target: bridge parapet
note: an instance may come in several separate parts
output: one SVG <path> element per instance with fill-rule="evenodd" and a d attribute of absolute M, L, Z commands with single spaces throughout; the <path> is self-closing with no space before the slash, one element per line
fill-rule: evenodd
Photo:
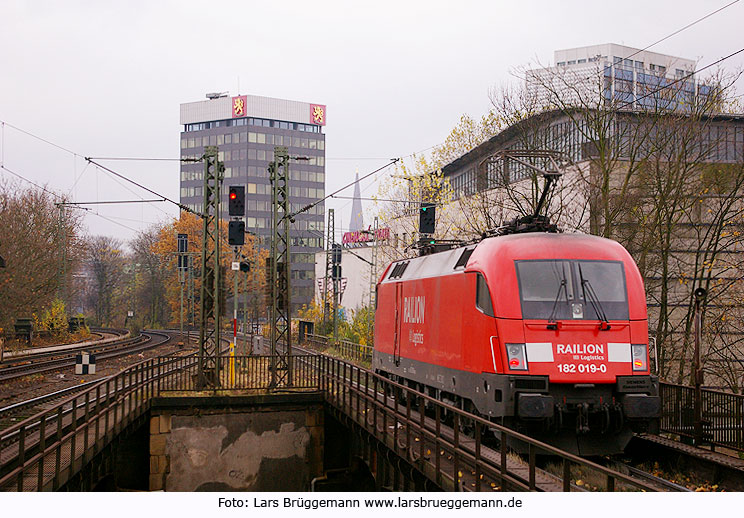
<path fill-rule="evenodd" d="M 23 491 L 59 489 L 76 475 L 119 434 L 149 418 L 153 403 L 158 398 L 210 397 L 215 401 L 224 398 L 227 407 L 230 398 L 267 395 L 287 390 L 320 394 L 338 419 L 382 445 L 438 487 L 453 490 L 535 490 L 572 491 L 572 470 L 593 471 L 606 480 L 605 490 L 654 489 L 631 478 L 552 447 L 381 377 L 373 372 L 343 360 L 320 354 L 290 356 L 292 377 L 271 375 L 272 357 L 266 356 L 220 357 L 221 387 L 196 392 L 197 359 L 193 357 L 160 357 L 139 363 L 0 433 L 0 490 Z M 506 436 L 526 443 L 529 454 L 526 463 L 508 451 L 503 439 L 500 448 L 494 449 L 494 441 L 484 442 L 483 437 Z M 548 477 L 537 469 L 535 461 L 538 454 L 553 454 L 560 471 Z M 155 474 L 161 474 L 159 460 Z"/>

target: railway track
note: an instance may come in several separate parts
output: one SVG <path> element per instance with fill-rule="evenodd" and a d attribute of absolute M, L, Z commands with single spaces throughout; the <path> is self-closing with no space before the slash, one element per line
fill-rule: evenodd
<path fill-rule="evenodd" d="M 714 468 L 699 470 L 703 477 L 711 480 L 710 485 L 716 483 L 731 490 L 744 490 L 744 461 L 736 462 L 736 466 L 731 464 L 738 460 L 717 453 L 699 449 L 695 452 L 688 452 L 684 449 L 690 450 L 695 448 L 687 446 L 682 445 L 682 451 L 677 451 L 676 455 L 690 455 L 690 458 L 682 461 L 685 466 L 689 466 L 692 473 L 702 460 L 709 465 L 717 463 Z M 598 458 L 598 463 L 654 487 L 659 491 L 672 492 L 687 492 L 694 491 L 687 487 L 669 480 L 660 477 L 634 466 L 627 462 L 615 459 L 607 461 Z M 652 451 L 648 447 L 648 443 L 651 439 L 647 437 L 637 437 L 634 441 L 646 444 L 646 448 L 637 448 L 634 456 L 638 461 L 638 450 Z M 308 353 L 317 353 L 317 351 L 300 346 L 296 346 L 292 349 Z M 587 484 L 580 487 L 573 484 L 572 491 L 587 491 Z M 669 449 L 671 440 L 667 440 L 663 445 Z M 732 469 L 738 469 L 736 476 L 732 475 Z M 656 438 L 656 443 L 660 443 L 663 438 Z M 649 457 L 645 455 L 644 459 L 648 463 Z M 657 459 L 650 457 L 652 461 Z"/>
<path fill-rule="evenodd" d="M 506 455 L 499 439 L 484 436 L 477 447 L 475 438 L 462 431 L 458 432 L 427 411 L 422 418 L 418 410 L 411 410 L 408 418 L 425 423 L 428 432 L 440 434 L 443 439 L 451 442 L 459 435 L 459 447 L 471 455 L 479 455 L 497 464 L 502 455 Z M 536 467 L 530 475 L 530 463 L 535 462 L 535 458 L 528 459 L 516 454 L 509 454 L 506 461 L 510 471 L 522 477 L 521 483 L 528 483 L 532 476 L 537 491 L 555 491 L 568 490 L 563 486 L 562 479 L 550 470 Z M 623 466 L 623 471 L 604 466 L 637 481 L 634 485 L 631 481 L 617 483 L 630 491 L 688 491 L 687 489 L 634 468 Z M 495 479 L 478 472 L 462 468 L 459 472 L 458 489 L 464 491 L 486 490 L 499 491 L 503 489 Z M 452 463 L 452 457 L 442 448 L 441 444 L 428 438 L 421 436 L 412 447 L 417 450 L 420 444 L 425 446 L 420 453 L 428 462 L 442 466 Z M 380 399 L 386 399 L 388 408 L 401 412 L 398 417 L 403 418 L 404 401 L 396 404 L 394 395 L 380 395 Z M 601 491 L 602 489 L 584 485 L 579 479 L 570 481 L 570 492 L 578 492 Z M 350 385 L 368 394 L 373 394 L 373 387 L 360 385 L 352 377 L 346 380 Z M 292 351 L 315 355 L 318 351 L 295 344 Z M 268 354 L 266 339 L 261 339 L 257 347 L 264 353 Z M 367 416 L 368 425 L 372 425 L 371 416 Z M 603 465 L 594 463 L 597 468 Z"/>
<path fill-rule="evenodd" d="M 91 386 L 108 378 L 100 378 L 94 380 L 46 394 L 0 408 L 0 430 L 8 427 L 17 422 L 32 416 L 49 404 L 86 389 Z"/>
<path fill-rule="evenodd" d="M 69 396 L 82 391 L 91 386 L 107 379 L 109 377 L 104 377 L 76 385 L 16 403 L 0 408 L 0 430 L 16 422 L 32 416 L 47 407 L 52 403 Z M 165 344 L 169 340 L 165 340 L 154 343 L 148 343 L 146 347 L 138 346 L 136 350 L 117 350 L 115 355 L 99 355 L 98 358 L 111 358 L 159 346 Z M 171 338 L 170 335 L 175 331 L 167 332 L 157 332 L 149 331 L 143 334 Z M 229 343 L 228 339 L 222 338 L 223 343 Z M 192 355 L 197 353 L 188 353 Z"/>
<path fill-rule="evenodd" d="M 62 355 L 79 352 L 85 350 L 91 352 L 97 351 L 102 347 L 129 338 L 131 332 L 120 330 L 102 328 L 91 334 L 99 335 L 99 339 L 67 344 L 60 344 L 6 353 L 0 366 L 9 366 L 31 360 L 43 358 L 54 358 Z"/>
<path fill-rule="evenodd" d="M 626 456 L 630 458 L 634 464 L 648 465 L 649 461 L 657 463 L 660 470 L 672 474 L 684 474 L 685 482 L 707 490 L 744 491 L 744 459 L 739 458 L 719 452 L 693 446 L 665 437 L 649 434 L 641 434 L 634 437 L 626 450 Z"/>
<path fill-rule="evenodd" d="M 106 382 L 115 376 L 107 376 L 33 398 L 0 408 L 0 431 L 56 405 L 62 405 L 59 414 L 47 417 L 50 425 L 58 418 L 67 418 L 72 411 L 70 402 L 76 394 L 96 385 L 107 386 Z M 142 333 L 146 335 L 158 336 L 166 339 L 149 344 L 144 347 L 140 346 L 135 350 L 117 351 L 116 355 L 120 356 L 162 345 L 169 341 L 173 332 L 147 331 Z M 180 370 L 181 366 L 166 369 L 166 370 L 150 378 L 154 380 L 166 377 L 172 369 Z M 5 436 L 4 440 L 13 443 L 18 437 L 18 433 Z M 95 396 L 90 399 L 86 399 L 86 405 L 94 406 L 98 402 Z M 110 395 L 103 390 L 100 395 L 104 400 Z M 196 357 L 197 353 L 189 352 L 186 357 Z M 118 389 L 125 389 L 127 384 L 120 383 Z M 228 344 L 229 340 L 221 337 L 222 344 Z M 28 430 L 33 432 L 33 426 Z M 107 357 L 115 357 L 113 354 Z"/>
<path fill-rule="evenodd" d="M 600 459 L 599 463 L 618 472 L 626 474 L 631 477 L 645 482 L 655 487 L 660 491 L 669 492 L 692 492 L 692 490 L 686 487 L 650 473 L 624 462 L 615 460 L 611 460 L 603 462 Z"/>
<path fill-rule="evenodd" d="M 30 375 L 46 373 L 75 365 L 75 355 L 81 350 L 85 350 L 96 355 L 98 361 L 114 358 L 142 351 L 162 345 L 171 339 L 169 335 L 165 333 L 149 331 L 136 336 L 118 340 L 92 347 L 88 346 L 67 348 L 53 351 L 32 354 L 10 359 L 3 363 L 3 367 L 0 371 L 0 382 L 4 382 Z"/>

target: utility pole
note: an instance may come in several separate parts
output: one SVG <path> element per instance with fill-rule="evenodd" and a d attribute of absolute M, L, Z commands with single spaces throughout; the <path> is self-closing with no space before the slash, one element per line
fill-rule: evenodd
<path fill-rule="evenodd" d="M 197 389 L 201 389 L 211 386 L 215 388 L 220 385 L 219 363 L 218 358 L 220 351 L 220 299 L 219 295 L 220 277 L 220 186 L 223 178 L 224 164 L 218 160 L 218 148 L 214 146 L 207 146 L 204 151 L 203 206 L 203 216 L 201 262 L 200 328 Z"/>
<path fill-rule="evenodd" d="M 267 166 L 272 187 L 272 227 L 270 257 L 268 263 L 270 268 L 271 310 L 270 320 L 271 374 L 271 387 L 277 386 L 283 377 L 279 375 L 279 371 L 284 371 L 288 385 L 292 384 L 291 357 L 291 271 L 289 226 L 290 222 L 289 181 L 289 158 L 287 146 L 274 146 L 274 160 Z M 284 354 L 280 353 L 282 341 L 285 345 Z"/>
<path fill-rule="evenodd" d="M 230 345 L 230 375 L 232 380 L 235 366 L 234 357 L 237 346 L 238 294 L 238 288 L 239 276 L 241 271 L 240 248 L 245 243 L 245 186 L 237 185 L 229 186 L 228 203 L 228 214 L 230 217 L 228 232 L 228 243 L 233 246 L 234 255 L 232 265 L 234 280 L 233 305 L 233 339 Z"/>
<path fill-rule="evenodd" d="M 195 273 L 194 266 L 193 255 L 188 255 L 187 296 L 187 311 L 189 327 L 189 332 L 195 324 L 195 308 L 194 285 Z"/>
<path fill-rule="evenodd" d="M 332 246 L 332 271 L 333 293 L 333 330 L 334 342 L 338 342 L 338 308 L 339 302 L 338 297 L 339 293 L 339 289 L 338 285 L 341 279 L 341 266 L 342 250 L 340 245 L 334 243 Z"/>
<path fill-rule="evenodd" d="M 184 285 L 186 281 L 187 268 L 188 264 L 187 260 L 188 256 L 184 255 L 188 252 L 188 234 L 178 233 L 177 236 L 177 260 L 178 274 L 180 289 L 180 310 L 179 314 L 181 343 L 182 345 L 184 341 L 184 327 L 183 323 L 184 319 Z"/>
<path fill-rule="evenodd" d="M 703 373 L 701 364 L 700 353 L 702 326 L 702 315 L 704 300 L 708 292 L 704 288 L 700 287 L 694 291 L 695 302 L 694 326 L 695 338 L 694 361 L 694 392 L 695 396 L 694 405 L 694 444 L 699 447 L 703 443 L 702 393 Z"/>
<path fill-rule="evenodd" d="M 377 216 L 375 215 L 373 227 L 373 241 L 371 262 L 370 271 L 369 312 L 374 315 L 376 301 L 377 269 L 378 236 L 378 231 L 379 221 Z M 372 322 L 370 317 L 368 314 L 368 336 L 372 337 L 372 329 L 370 329 Z"/>
<path fill-rule="evenodd" d="M 62 255 L 61 262 L 59 266 L 58 281 L 58 297 L 65 305 L 65 309 L 67 309 L 67 281 L 66 277 L 67 261 L 67 239 L 66 210 L 65 203 L 56 203 L 59 212 L 58 221 L 58 231 L 62 241 Z"/>
<path fill-rule="evenodd" d="M 328 225 L 326 231 L 326 261 L 325 274 L 322 294 L 323 298 L 322 302 L 323 306 L 323 326 L 325 330 L 328 319 L 330 310 L 329 297 L 329 285 L 332 280 L 332 246 L 334 242 L 335 228 L 335 222 L 334 209 L 330 208 L 328 211 Z"/>
<path fill-rule="evenodd" d="M 248 346 L 248 328 L 249 324 L 248 315 L 248 277 L 251 272 L 246 272 L 244 282 L 243 305 L 243 327 L 244 343 L 243 354 L 246 356 L 252 353 Z M 252 338 L 252 332 L 251 334 L 251 340 Z M 252 340 L 251 343 L 252 346 Z"/>

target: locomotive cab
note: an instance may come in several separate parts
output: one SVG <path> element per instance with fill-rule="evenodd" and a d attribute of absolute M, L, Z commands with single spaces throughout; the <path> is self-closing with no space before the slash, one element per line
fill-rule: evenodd
<path fill-rule="evenodd" d="M 378 371 L 562 448 L 585 455 L 621 452 L 634 432 L 653 427 L 659 414 L 658 382 L 649 369 L 647 317 L 643 283 L 635 263 L 625 249 L 614 241 L 583 234 L 528 233 L 488 238 L 476 245 L 395 263 L 385 272 L 378 286 L 378 305 L 375 323 L 374 365 Z"/>

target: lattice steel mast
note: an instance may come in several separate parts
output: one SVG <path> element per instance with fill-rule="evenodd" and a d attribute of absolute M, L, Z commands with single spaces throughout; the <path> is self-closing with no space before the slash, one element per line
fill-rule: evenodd
<path fill-rule="evenodd" d="M 290 357 L 292 353 L 291 340 L 291 288 L 290 284 L 291 272 L 289 227 L 290 221 L 289 182 L 289 158 L 287 146 L 275 146 L 274 151 L 274 160 L 269 165 L 268 170 L 272 188 L 272 199 L 273 213 L 270 257 L 271 309 L 270 324 L 271 368 L 271 385 L 276 387 L 285 375 L 287 386 L 292 383 L 291 361 Z"/>
<path fill-rule="evenodd" d="M 326 231 L 326 259 L 325 274 L 322 294 L 323 298 L 322 302 L 323 306 L 323 327 L 325 330 L 327 323 L 330 311 L 329 294 L 329 281 L 331 281 L 332 275 L 332 247 L 334 243 L 335 222 L 334 209 L 330 208 L 328 211 L 328 223 Z"/>
<path fill-rule="evenodd" d="M 201 286 L 200 309 L 201 320 L 199 346 L 199 360 L 197 388 L 214 387 L 220 386 L 219 363 L 217 358 L 220 352 L 219 341 L 220 319 L 219 289 L 220 283 L 220 188 L 224 171 L 224 164 L 217 160 L 219 149 L 215 146 L 206 146 L 204 154 L 203 215 L 201 262 Z"/>
<path fill-rule="evenodd" d="M 370 306 L 370 311 L 374 312 L 376 295 L 377 273 L 378 238 L 378 233 L 379 221 L 377 216 L 375 216 L 372 229 L 373 235 L 373 242 L 370 263 L 370 292 L 369 296 Z"/>

